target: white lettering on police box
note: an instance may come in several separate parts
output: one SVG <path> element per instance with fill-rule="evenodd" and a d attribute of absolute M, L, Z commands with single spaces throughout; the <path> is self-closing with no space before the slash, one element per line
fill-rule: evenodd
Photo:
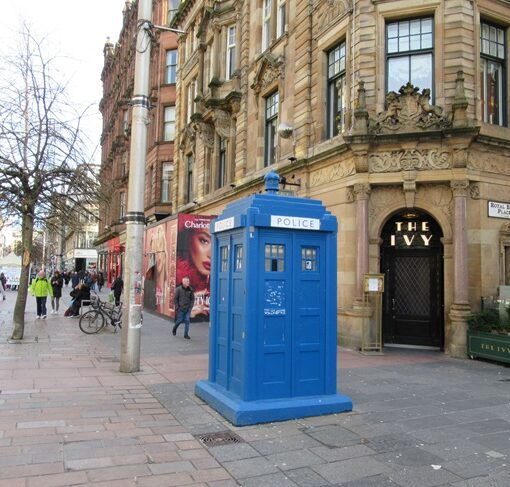
<path fill-rule="evenodd" d="M 306 230 L 320 230 L 320 220 L 312 218 L 306 218 L 289 216 L 271 215 L 271 227 L 275 227 L 295 229 Z"/>
<path fill-rule="evenodd" d="M 234 217 L 231 217 L 215 222 L 214 226 L 214 230 L 215 232 L 219 232 L 227 230 L 234 228 Z"/>

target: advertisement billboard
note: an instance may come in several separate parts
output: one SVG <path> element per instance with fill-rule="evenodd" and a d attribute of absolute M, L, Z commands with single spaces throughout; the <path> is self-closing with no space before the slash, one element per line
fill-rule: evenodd
<path fill-rule="evenodd" d="M 195 303 L 191 313 L 192 321 L 209 321 L 210 282 L 211 260 L 211 238 L 209 226 L 215 216 L 207 215 L 207 216 L 188 214 L 181 214 L 178 218 L 176 281 L 177 285 L 181 283 L 183 277 L 189 277 L 191 286 L 195 294 Z"/>
<path fill-rule="evenodd" d="M 174 296 L 176 286 L 182 282 L 182 277 L 190 277 L 190 283 L 195 292 L 195 303 L 191 313 L 192 321 L 209 321 L 209 315 L 211 254 L 211 238 L 209 230 L 210 223 L 216 216 L 182 214 L 169 220 L 164 221 L 146 229 L 144 244 L 144 307 L 166 316 L 174 318 Z"/>

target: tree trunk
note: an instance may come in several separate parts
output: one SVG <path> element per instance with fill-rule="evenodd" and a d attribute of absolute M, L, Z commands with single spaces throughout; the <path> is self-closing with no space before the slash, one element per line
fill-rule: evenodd
<path fill-rule="evenodd" d="M 30 267 L 33 243 L 33 236 L 34 224 L 32 212 L 22 214 L 22 266 L 20 275 L 20 279 L 17 297 L 13 314 L 13 328 L 11 340 L 22 340 L 24 335 L 25 312 L 29 282 Z"/>

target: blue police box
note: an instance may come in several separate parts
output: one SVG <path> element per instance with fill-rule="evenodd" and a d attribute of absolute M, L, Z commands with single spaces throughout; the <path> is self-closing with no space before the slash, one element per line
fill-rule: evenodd
<path fill-rule="evenodd" d="M 318 200 L 278 195 L 279 175 L 271 171 L 265 176 L 266 193 L 252 195 L 228 205 L 222 214 L 212 222 L 213 252 L 211 279 L 211 321 L 209 354 L 209 380 L 196 382 L 195 393 L 232 423 L 238 426 L 353 410 L 350 397 L 336 393 L 337 321 L 336 317 L 337 273 L 336 247 L 337 221 Z"/>

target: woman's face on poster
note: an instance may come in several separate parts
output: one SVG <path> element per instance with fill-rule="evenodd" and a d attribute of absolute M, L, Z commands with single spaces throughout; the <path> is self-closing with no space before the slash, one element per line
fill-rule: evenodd
<path fill-rule="evenodd" d="M 194 233 L 191 238 L 190 245 L 190 255 L 193 263 L 199 272 L 204 275 L 209 275 L 211 267 L 211 237 L 208 231 L 204 230 L 201 230 Z"/>

